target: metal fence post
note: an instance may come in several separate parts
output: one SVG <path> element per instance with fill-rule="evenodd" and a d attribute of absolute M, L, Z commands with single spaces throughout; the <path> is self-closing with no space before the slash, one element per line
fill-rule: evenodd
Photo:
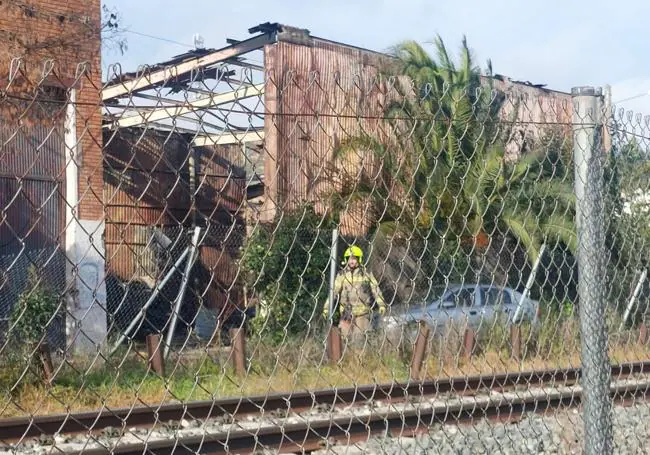
<path fill-rule="evenodd" d="M 613 450 L 610 389 L 610 365 L 608 355 L 608 337 L 605 316 L 606 305 L 604 286 L 606 276 L 604 267 L 605 247 L 604 209 L 603 205 L 604 187 L 603 167 L 604 153 L 601 147 L 600 134 L 601 129 L 602 89 L 593 87 L 576 87 L 572 89 L 573 109 L 573 136 L 576 207 L 576 224 L 578 243 L 577 257 L 579 276 L 578 285 L 581 344 L 582 377 L 585 433 L 584 453 L 588 455 L 611 454 Z"/>
<path fill-rule="evenodd" d="M 334 293 L 335 282 L 337 270 L 337 266 L 338 234 L 338 229 L 333 229 L 332 233 L 332 237 L 330 255 L 330 272 L 329 287 L 328 312 L 330 324 L 333 323 L 335 305 L 336 301 L 336 297 Z"/>
<path fill-rule="evenodd" d="M 327 338 L 327 351 L 329 359 L 335 363 L 339 362 L 342 354 L 341 349 L 342 340 L 339 329 L 334 324 L 335 319 L 334 314 L 336 307 L 336 298 L 334 289 L 337 270 L 338 234 L 338 229 L 333 229 L 332 234 L 332 240 L 330 254 L 330 270 L 329 287 L 328 310 L 329 326 Z"/>

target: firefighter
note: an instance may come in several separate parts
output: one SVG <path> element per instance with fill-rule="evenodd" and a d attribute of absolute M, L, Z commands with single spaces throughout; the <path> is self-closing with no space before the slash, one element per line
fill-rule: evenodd
<path fill-rule="evenodd" d="M 385 303 L 377 281 L 371 272 L 367 271 L 363 262 L 363 250 L 357 246 L 353 245 L 344 252 L 344 267 L 337 275 L 334 285 L 334 297 L 335 307 L 339 312 L 339 327 L 344 338 L 350 338 L 356 341 L 365 336 L 372 326 L 372 317 L 375 310 L 381 315 L 385 313 Z M 327 302 L 323 312 L 323 317 L 328 318 L 329 306 Z"/>

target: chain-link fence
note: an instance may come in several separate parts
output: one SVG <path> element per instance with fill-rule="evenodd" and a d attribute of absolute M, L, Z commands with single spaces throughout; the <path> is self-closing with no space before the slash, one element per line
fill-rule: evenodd
<path fill-rule="evenodd" d="M 583 446 L 591 454 L 643 447 L 645 427 L 632 434 L 617 430 L 650 410 L 640 399 L 629 414 L 612 405 L 609 388 L 636 384 L 635 394 L 647 389 L 642 377 L 621 377 L 648 370 L 648 268 L 649 214 L 648 121 L 617 111 L 599 91 L 589 87 L 563 93 L 477 71 L 465 47 L 458 61 L 441 45 L 435 59 L 414 43 L 403 44 L 393 56 L 356 50 L 268 23 L 252 38 L 221 50 L 199 49 L 138 73 L 112 74 L 103 85 L 88 67 L 14 58 L 6 62 L 0 109 L 2 128 L 0 191 L 0 419 L 25 418 L 34 428 L 0 438 L 0 451 L 77 450 L 168 440 L 191 448 L 197 437 L 244 451 L 246 434 L 254 434 L 256 446 L 321 449 L 336 452 L 372 435 L 356 448 L 368 452 L 512 453 L 566 453 Z M 100 413 L 90 427 L 105 430 L 101 437 L 81 435 L 28 442 L 41 415 L 101 410 L 139 415 L 164 409 L 149 422 L 158 433 L 133 429 L 126 415 L 116 433 L 103 427 Z M 267 407 L 306 391 L 301 404 L 285 411 Z M 238 399 L 243 408 L 222 416 L 226 398 Z M 238 57 L 254 50 L 263 52 L 262 65 Z M 315 425 L 303 441 L 296 434 L 305 420 Z M 179 415 L 179 427 L 167 424 L 160 415 Z M 562 408 L 583 403 L 580 416 Z M 498 419 L 516 417 L 519 423 L 505 427 Z M 198 403 L 211 403 L 212 411 L 201 414 Z"/>

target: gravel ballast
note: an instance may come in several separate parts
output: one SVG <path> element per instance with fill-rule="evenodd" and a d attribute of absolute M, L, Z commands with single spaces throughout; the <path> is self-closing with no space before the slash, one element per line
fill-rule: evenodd
<path fill-rule="evenodd" d="M 482 420 L 466 426 L 445 425 L 445 427 L 437 425 L 427 433 L 411 437 L 374 437 L 364 443 L 334 446 L 312 453 L 316 455 L 395 454 L 438 454 L 447 455 L 492 454 L 509 454 L 513 455 L 526 454 L 582 454 L 584 441 L 582 417 L 576 409 L 551 411 L 547 415 L 529 414 L 517 423 L 504 423 Z M 615 407 L 613 413 L 615 454 L 635 454 L 650 453 L 650 404 L 639 403 L 629 407 Z"/>

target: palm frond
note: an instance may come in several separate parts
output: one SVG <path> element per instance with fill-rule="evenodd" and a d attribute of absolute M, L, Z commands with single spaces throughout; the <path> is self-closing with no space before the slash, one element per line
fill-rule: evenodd
<path fill-rule="evenodd" d="M 471 191 L 481 194 L 484 199 L 489 200 L 494 193 L 498 191 L 498 183 L 503 171 L 503 149 L 499 147 L 492 147 L 486 152 L 481 150 L 477 150 L 477 156 L 474 157 L 466 181 Z"/>
<path fill-rule="evenodd" d="M 548 199 L 562 202 L 565 207 L 570 208 L 574 208 L 576 203 L 576 197 L 572 185 L 567 182 L 556 180 L 545 180 L 534 183 L 534 196 L 541 199 Z"/>
<path fill-rule="evenodd" d="M 508 182 L 511 184 L 522 180 L 527 177 L 534 176 L 534 174 L 539 168 L 540 161 L 538 156 L 533 154 L 524 154 L 514 165 L 510 167 L 508 174 Z"/>
<path fill-rule="evenodd" d="M 577 238 L 575 224 L 570 217 L 557 214 L 558 215 L 551 215 L 544 223 L 542 227 L 545 236 L 560 241 L 566 245 L 574 255 L 577 251 Z"/>
<path fill-rule="evenodd" d="M 530 264 L 534 263 L 538 256 L 541 244 L 537 231 L 536 223 L 529 217 L 525 216 L 520 216 L 511 213 L 503 216 L 503 221 L 511 235 L 523 246 L 526 251 Z"/>
<path fill-rule="evenodd" d="M 438 68 L 443 76 L 443 78 L 447 83 L 451 85 L 455 81 L 456 68 L 453 62 L 450 57 L 445 44 L 440 35 L 437 35 L 434 43 L 436 50 L 437 57 L 440 64 Z"/>

